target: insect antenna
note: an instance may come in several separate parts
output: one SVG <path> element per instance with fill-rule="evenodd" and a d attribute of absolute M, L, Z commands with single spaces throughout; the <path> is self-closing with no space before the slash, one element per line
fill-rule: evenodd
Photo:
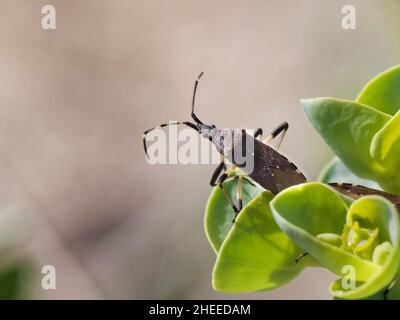
<path fill-rule="evenodd" d="M 194 89 L 192 99 L 192 105 L 191 116 L 196 123 L 199 124 L 203 124 L 203 122 L 196 116 L 194 112 L 195 102 L 197 90 L 198 84 L 201 77 L 203 76 L 204 72 L 201 72 L 197 78 L 194 85 Z"/>

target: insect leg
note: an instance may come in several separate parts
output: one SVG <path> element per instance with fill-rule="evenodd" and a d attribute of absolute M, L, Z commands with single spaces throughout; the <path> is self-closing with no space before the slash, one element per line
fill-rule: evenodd
<path fill-rule="evenodd" d="M 222 183 L 220 184 L 219 185 L 219 186 L 223 192 L 223 193 L 229 204 L 231 206 L 235 213 L 235 217 L 236 217 L 240 210 L 239 210 L 233 202 L 231 198 L 224 187 Z"/>
<path fill-rule="evenodd" d="M 240 175 L 239 174 L 234 176 L 229 176 L 224 179 L 223 180 L 224 183 L 232 180 L 238 179 L 239 175 L 243 180 L 245 180 L 254 187 L 256 187 L 256 184 L 250 179 L 249 179 L 247 175 L 240 174 Z"/>
<path fill-rule="evenodd" d="M 232 169 L 226 170 L 226 166 L 223 156 L 220 163 L 217 167 L 213 173 L 211 178 L 210 185 L 213 186 L 219 186 L 221 189 L 230 206 L 231 206 L 235 213 L 236 215 L 239 211 L 238 209 L 235 205 L 223 185 L 226 180 L 230 179 L 229 174 L 230 170 Z M 234 178 L 236 177 L 231 177 Z"/>
<path fill-rule="evenodd" d="M 220 177 L 222 173 L 226 171 L 226 166 L 224 161 L 223 159 L 214 171 L 211 177 L 210 184 L 210 185 L 214 187 L 215 186 L 218 184 L 217 181 L 219 177 Z"/>
<path fill-rule="evenodd" d="M 261 137 L 262 140 L 263 130 L 262 128 L 258 128 L 255 130 L 254 137 L 256 139 L 259 137 Z"/>
<path fill-rule="evenodd" d="M 236 193 L 237 203 L 238 212 L 235 212 L 234 219 L 233 217 L 232 223 L 235 223 L 237 217 L 243 207 L 243 191 L 242 187 L 243 179 L 243 175 L 238 175 L 236 177 L 238 181 L 236 189 Z"/>
<path fill-rule="evenodd" d="M 298 256 L 295 260 L 296 264 L 297 264 L 304 258 L 310 254 L 306 252 Z"/>
<path fill-rule="evenodd" d="M 232 221 L 233 224 L 235 222 L 236 218 L 242 209 L 243 207 L 243 191 L 242 187 L 243 179 L 243 175 L 238 175 L 230 177 L 228 175 L 225 171 L 220 177 L 218 185 L 222 189 L 225 196 L 228 202 L 233 209 L 235 213 L 235 214 Z M 229 181 L 231 180 L 237 180 L 238 182 L 236 188 L 236 196 L 237 204 L 235 205 L 223 186 L 225 182 Z"/>
<path fill-rule="evenodd" d="M 268 137 L 265 138 L 263 142 L 266 144 L 268 144 L 275 138 L 280 134 L 281 134 L 275 146 L 276 150 L 278 150 L 287 131 L 289 127 L 288 123 L 285 121 L 272 131 Z"/>
<path fill-rule="evenodd" d="M 159 124 L 161 125 L 149 129 L 143 132 L 143 144 L 145 153 L 147 158 L 149 158 L 147 151 L 147 147 L 146 140 L 147 134 L 152 131 L 158 129 L 173 125 L 185 125 L 197 131 L 198 132 L 199 130 L 196 125 L 190 122 L 186 121 L 178 121 L 174 122 L 167 123 Z"/>
<path fill-rule="evenodd" d="M 256 186 L 246 175 L 240 174 L 233 176 L 229 176 L 229 174 L 225 173 L 223 173 L 220 177 L 218 186 L 219 185 L 222 189 L 224 184 L 229 181 L 235 180 L 239 181 L 237 182 L 236 191 L 236 200 L 237 204 L 232 206 L 233 202 L 232 200 L 226 192 L 224 193 L 228 200 L 228 201 L 234 209 L 235 213 L 232 223 L 234 223 L 236 219 L 238 214 L 239 214 L 243 207 L 243 181 L 245 180 L 254 187 Z"/>

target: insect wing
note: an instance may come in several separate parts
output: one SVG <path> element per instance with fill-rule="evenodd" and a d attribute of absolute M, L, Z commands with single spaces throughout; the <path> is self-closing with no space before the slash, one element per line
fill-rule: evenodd
<path fill-rule="evenodd" d="M 224 154 L 230 162 L 238 166 L 255 181 L 263 187 L 275 194 L 291 186 L 306 182 L 305 176 L 299 171 L 297 167 L 284 156 L 274 149 L 248 134 L 243 130 L 224 130 Z M 243 154 L 246 161 L 244 162 L 248 165 L 243 166 Z M 242 161 L 236 161 L 239 157 Z"/>
<path fill-rule="evenodd" d="M 400 213 L 400 196 L 399 196 L 379 190 L 359 185 L 355 185 L 347 183 L 329 183 L 329 185 L 338 191 L 347 196 L 355 200 L 365 195 L 376 195 L 383 196 L 394 204 Z"/>

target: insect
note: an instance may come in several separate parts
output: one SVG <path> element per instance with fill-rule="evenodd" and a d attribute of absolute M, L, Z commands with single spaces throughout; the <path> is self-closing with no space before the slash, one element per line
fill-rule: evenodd
<path fill-rule="evenodd" d="M 171 125 L 185 125 L 191 128 L 213 143 L 221 155 L 221 161 L 211 176 L 210 186 L 220 186 L 227 200 L 235 213 L 233 223 L 243 206 L 242 195 L 242 184 L 244 179 L 254 186 L 253 180 L 264 188 L 276 194 L 288 187 L 308 181 L 303 173 L 294 164 L 278 151 L 280 145 L 289 127 L 287 122 L 283 122 L 264 139 L 262 139 L 263 132 L 261 128 L 256 129 L 253 136 L 249 134 L 243 129 L 219 129 L 214 125 L 204 124 L 194 112 L 196 95 L 199 81 L 204 73 L 200 73 L 194 85 L 191 107 L 191 117 L 194 122 L 182 121 L 165 123 L 147 130 L 143 133 L 143 144 L 145 153 L 148 158 L 146 139 L 147 134 L 153 130 Z M 380 195 L 391 201 L 400 212 L 400 196 L 367 187 L 345 183 L 329 183 L 329 185 L 346 196 L 354 199 L 370 194 Z M 223 183 L 232 179 L 237 179 L 236 205 L 223 187 Z M 279 136 L 275 149 L 267 144 Z M 239 167 L 244 174 L 231 174 L 236 167 Z M 232 165 L 228 168 L 226 159 Z"/>
<path fill-rule="evenodd" d="M 254 131 L 254 135 L 248 134 L 245 129 L 219 129 L 213 124 L 209 125 L 202 122 L 194 112 L 196 95 L 199 81 L 203 73 L 201 73 L 195 81 L 191 107 L 191 117 L 194 122 L 186 121 L 181 121 L 169 123 L 165 123 L 147 130 L 143 134 L 143 144 L 146 155 L 148 158 L 146 139 L 147 134 L 153 130 L 171 125 L 186 125 L 201 134 L 204 138 L 208 139 L 214 144 L 221 156 L 221 161 L 212 175 L 210 182 L 211 186 L 219 186 L 222 190 L 227 200 L 235 213 L 233 223 L 243 206 L 242 193 L 242 184 L 244 179 L 254 186 L 253 180 L 266 189 L 275 194 L 292 185 L 303 183 L 306 179 L 296 166 L 285 157 L 277 151 L 288 129 L 288 123 L 284 122 L 269 134 L 269 136 L 262 140 L 263 131 L 260 127 Z M 232 179 L 237 179 L 236 203 L 234 203 L 223 187 L 224 182 Z M 231 172 L 238 166 L 244 174 L 237 174 L 232 176 Z M 275 149 L 267 144 L 279 136 Z M 232 165 L 228 168 L 226 159 Z"/>

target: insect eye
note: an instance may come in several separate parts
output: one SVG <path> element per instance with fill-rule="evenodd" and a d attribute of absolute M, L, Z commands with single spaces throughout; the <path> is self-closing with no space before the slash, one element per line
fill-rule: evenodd
<path fill-rule="evenodd" d="M 212 128 L 216 128 L 216 127 L 213 123 L 211 126 Z"/>

